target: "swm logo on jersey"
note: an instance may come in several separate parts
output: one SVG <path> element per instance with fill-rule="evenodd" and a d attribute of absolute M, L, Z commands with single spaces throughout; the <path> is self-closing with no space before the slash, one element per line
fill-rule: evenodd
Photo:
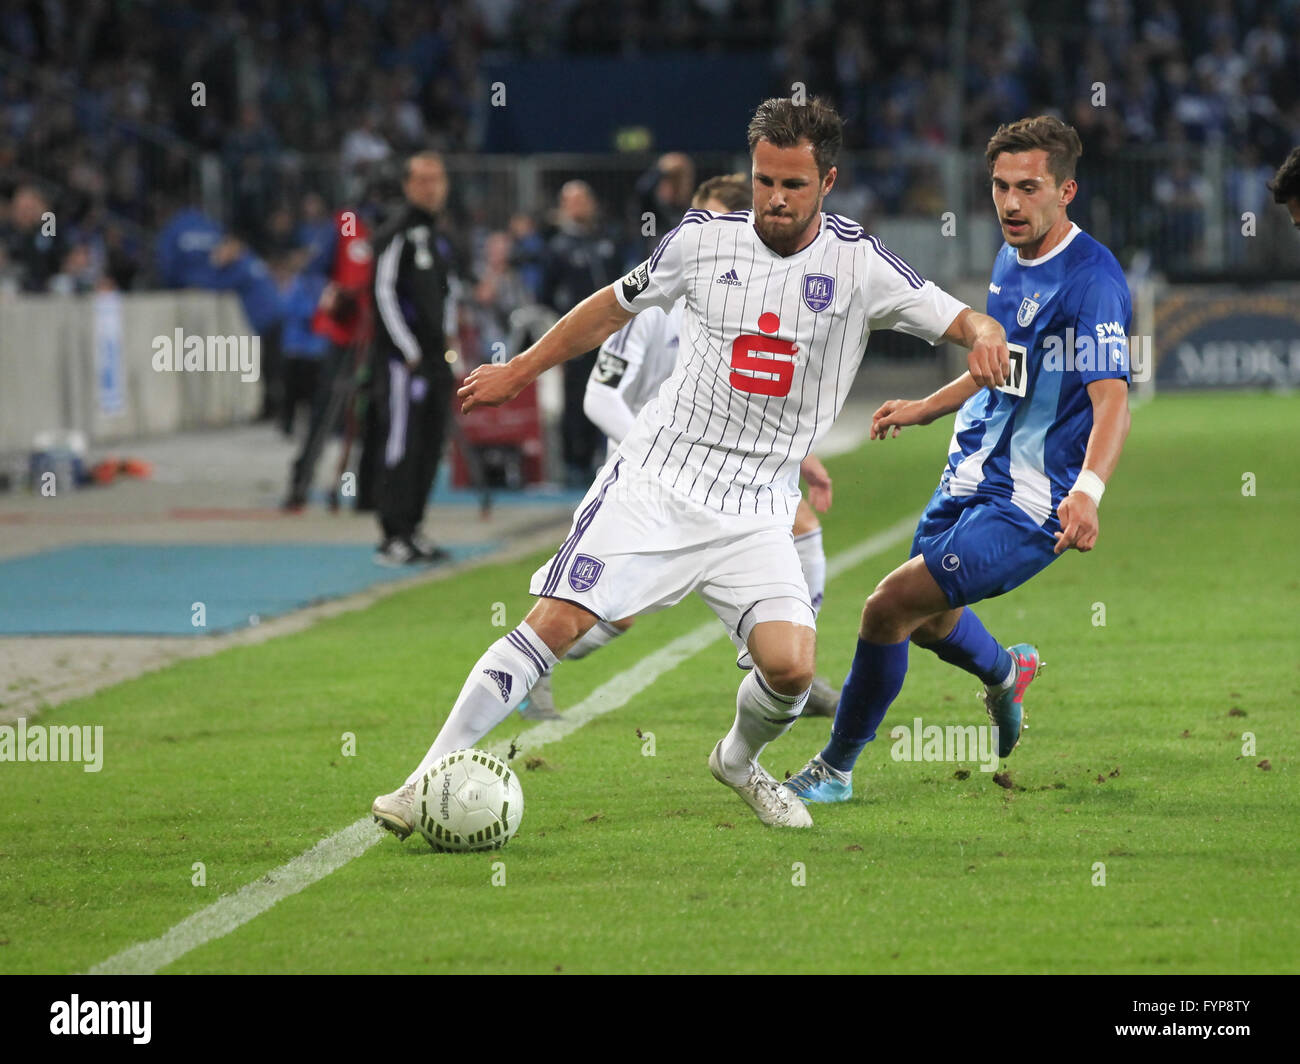
<path fill-rule="evenodd" d="M 734 268 L 727 271 L 718 277 L 715 283 L 741 287 L 743 283 L 738 276 Z"/>
<path fill-rule="evenodd" d="M 575 591 L 582 592 L 590 590 L 598 580 L 604 568 L 604 563 L 587 555 L 579 554 L 575 559 L 567 580 Z"/>
<path fill-rule="evenodd" d="M 1123 367 L 1126 363 L 1128 351 L 1128 338 L 1124 327 L 1120 322 L 1100 322 L 1096 326 L 1098 348 L 1108 345 L 1117 368 Z M 1104 357 L 1099 361 L 1104 364 Z"/>
<path fill-rule="evenodd" d="M 1031 323 L 1040 307 L 1039 303 L 1029 297 L 1025 297 L 1020 306 L 1017 313 L 1017 321 L 1020 326 L 1026 327 Z"/>
<path fill-rule="evenodd" d="M 808 308 L 814 312 L 819 312 L 825 309 L 832 302 L 834 290 L 834 279 L 828 275 L 820 274 L 806 274 L 803 279 L 803 299 Z"/>

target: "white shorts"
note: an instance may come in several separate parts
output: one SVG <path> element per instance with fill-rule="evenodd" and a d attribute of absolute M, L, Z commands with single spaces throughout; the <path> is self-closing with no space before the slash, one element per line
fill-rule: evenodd
<path fill-rule="evenodd" d="M 782 620 L 815 629 L 815 616 L 787 517 L 727 515 L 706 507 L 667 486 L 617 453 L 606 463 L 576 511 L 570 533 L 555 555 L 532 576 L 530 593 L 570 602 L 609 622 L 672 606 L 696 590 L 726 627 L 738 649 L 743 650 L 752 627 L 761 621 Z"/>

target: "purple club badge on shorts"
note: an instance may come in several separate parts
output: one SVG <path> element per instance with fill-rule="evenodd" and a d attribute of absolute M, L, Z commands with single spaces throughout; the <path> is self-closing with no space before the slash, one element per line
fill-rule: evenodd
<path fill-rule="evenodd" d="M 583 592 L 590 590 L 598 580 L 604 568 L 605 563 L 587 555 L 579 554 L 575 559 L 569 573 L 568 580 L 574 591 Z"/>
<path fill-rule="evenodd" d="M 808 308 L 814 312 L 819 312 L 826 308 L 832 302 L 834 291 L 834 279 L 828 275 L 818 274 L 806 274 L 803 279 L 803 299 Z"/>

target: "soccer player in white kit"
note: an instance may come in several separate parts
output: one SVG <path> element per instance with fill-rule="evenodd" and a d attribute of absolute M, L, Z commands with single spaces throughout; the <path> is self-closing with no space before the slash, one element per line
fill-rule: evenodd
<path fill-rule="evenodd" d="M 791 536 L 801 462 L 834 421 L 848 392 L 872 328 L 895 328 L 929 340 L 949 339 L 971 349 L 968 365 L 1002 383 L 1010 369 L 1003 327 L 937 288 L 853 222 L 820 211 L 834 183 L 843 127 L 837 113 L 817 98 L 800 105 L 778 97 L 760 104 L 748 128 L 755 207 L 723 216 L 691 210 L 643 265 L 580 303 L 528 350 L 504 365 L 481 365 L 467 377 L 459 393 L 465 410 L 506 402 L 548 369 L 599 345 L 640 311 L 653 305 L 666 310 L 685 294 L 679 359 L 672 375 L 643 411 L 578 508 L 570 534 L 554 557 L 534 574 L 530 589 L 540 599 L 518 627 L 494 643 L 475 664 L 434 743 L 402 787 L 372 804 L 374 819 L 403 839 L 415 827 L 415 784 L 444 754 L 473 745 L 513 712 L 530 688 L 594 625 L 674 604 L 694 590 L 704 598 L 755 663 L 739 685 L 734 723 L 709 756 L 711 774 L 742 797 L 765 825 L 810 827 L 812 818 L 801 801 L 759 765 L 759 753 L 797 721 L 814 675 L 815 619 Z"/>
<path fill-rule="evenodd" d="M 584 414 L 609 438 L 610 455 L 629 432 L 640 409 L 657 396 L 664 381 L 672 375 L 679 351 L 683 296 L 666 312 L 651 306 L 605 340 L 588 380 L 584 401 Z M 791 531 L 814 613 L 819 613 L 825 588 L 826 566 L 821 527 L 813 507 L 825 513 L 830 504 L 833 482 L 817 456 L 809 454 L 799 469 L 809 485 L 809 498 L 799 501 Z M 752 204 L 752 180 L 749 174 L 736 173 L 710 178 L 697 187 L 690 205 L 717 215 L 748 209 Z M 614 641 L 632 627 L 634 618 L 598 622 L 566 652 L 563 661 L 579 660 Z M 520 715 L 529 720 L 559 719 L 551 687 L 552 671 L 541 676 L 520 708 Z M 834 717 L 840 692 L 821 677 L 815 677 L 801 715 Z M 748 654 L 738 663 L 748 668 Z"/>

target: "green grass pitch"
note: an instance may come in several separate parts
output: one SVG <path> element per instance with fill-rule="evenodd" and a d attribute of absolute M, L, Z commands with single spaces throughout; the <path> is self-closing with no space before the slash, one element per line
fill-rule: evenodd
<path fill-rule="evenodd" d="M 628 703 L 539 752 L 543 763 L 521 773 L 527 804 L 520 834 L 501 852 L 476 855 L 434 855 L 422 841 L 385 839 L 325 878 L 163 969 L 168 972 L 1296 972 L 1300 941 L 1297 746 L 1300 491 L 1293 468 L 1300 399 L 1241 395 L 1162 397 L 1136 412 L 1125 457 L 1102 506 L 1099 550 L 1070 554 L 1019 590 L 978 607 L 985 624 L 1004 642 L 1035 641 L 1048 664 L 1027 697 L 1030 727 L 999 785 L 976 765 L 894 761 L 884 735 L 863 754 L 851 804 L 815 808 L 812 831 L 770 831 L 708 773 L 706 756 L 732 719 L 737 673 L 725 641 L 686 660 Z M 528 609 L 527 579 L 544 554 L 404 592 L 299 634 L 177 665 L 45 713 L 39 723 L 103 725 L 105 764 L 97 775 L 72 764 L 0 763 L 0 972 L 81 972 L 258 879 L 366 813 L 373 795 L 395 787 L 423 752 L 482 648 Z M 951 425 L 945 421 L 834 460 L 835 506 L 824 522 L 829 556 L 921 509 L 935 484 Z M 565 706 L 712 615 L 696 600 L 644 620 L 611 648 L 556 673 L 556 698 Z M 974 679 L 914 649 L 906 685 L 885 723 L 980 724 Z M 905 542 L 832 580 L 820 621 L 819 671 L 838 680 L 849 666 L 862 598 L 906 553 Z M 765 765 L 780 777 L 821 747 L 830 722 L 806 720 L 765 753 Z M 508 739 L 528 726 L 513 718 L 484 743 Z M 655 756 L 645 756 L 637 730 L 655 733 Z M 355 735 L 355 757 L 343 754 L 344 733 Z"/>

